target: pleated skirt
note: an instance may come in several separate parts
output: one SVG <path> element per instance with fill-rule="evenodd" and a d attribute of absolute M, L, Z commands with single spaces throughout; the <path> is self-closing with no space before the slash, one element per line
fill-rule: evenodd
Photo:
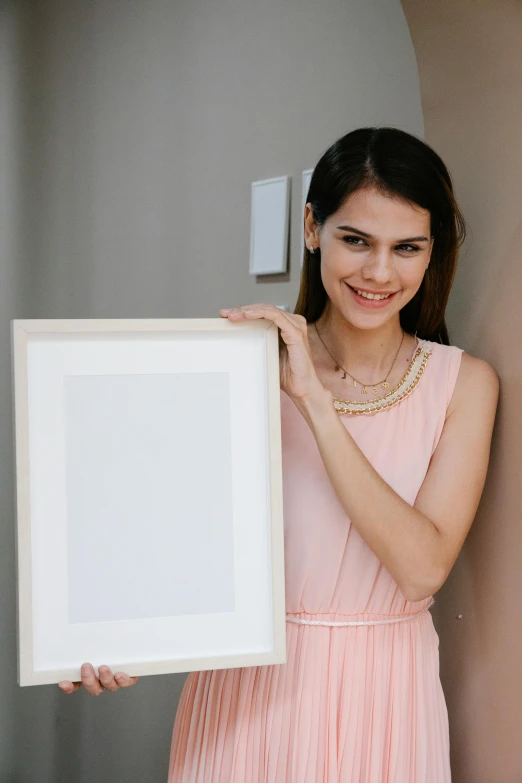
<path fill-rule="evenodd" d="M 175 718 L 169 768 L 168 783 L 450 783 L 448 715 L 439 676 L 439 645 L 429 612 L 403 623 L 356 627 L 312 627 L 287 623 L 287 663 L 278 665 L 218 670 L 190 673 L 185 683 Z"/>

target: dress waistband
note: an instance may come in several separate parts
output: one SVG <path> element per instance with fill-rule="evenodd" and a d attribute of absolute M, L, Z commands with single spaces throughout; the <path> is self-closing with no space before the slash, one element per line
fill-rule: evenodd
<path fill-rule="evenodd" d="M 368 626 L 389 624 L 403 622 L 415 618 L 428 611 L 435 602 L 433 598 L 429 602 L 421 611 L 411 614 L 406 614 L 393 616 L 391 615 L 384 619 L 374 620 L 348 621 L 330 621 L 310 620 L 293 617 L 289 614 L 286 615 L 287 622 L 310 626 L 348 627 L 357 626 Z"/>

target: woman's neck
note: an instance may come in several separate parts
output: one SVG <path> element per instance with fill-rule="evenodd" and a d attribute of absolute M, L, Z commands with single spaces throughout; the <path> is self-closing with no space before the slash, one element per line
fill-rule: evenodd
<path fill-rule="evenodd" d="M 359 329 L 354 327 L 334 311 L 322 315 L 316 325 L 320 336 L 338 363 L 352 374 L 368 380 L 384 377 L 389 370 L 402 342 L 400 354 L 411 355 L 415 346 L 415 339 L 410 335 L 403 333 L 398 316 L 377 329 Z"/>

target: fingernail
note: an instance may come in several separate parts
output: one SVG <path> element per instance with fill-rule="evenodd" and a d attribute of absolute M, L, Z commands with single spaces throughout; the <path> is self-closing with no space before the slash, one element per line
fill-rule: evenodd
<path fill-rule="evenodd" d="M 223 308 L 222 307 L 221 312 L 226 312 L 226 313 L 231 311 L 231 308 Z"/>
<path fill-rule="evenodd" d="M 87 674 L 89 673 L 91 669 L 91 665 L 89 664 L 83 664 L 81 668 L 82 674 Z"/>
<path fill-rule="evenodd" d="M 115 678 L 117 681 L 121 681 L 123 679 L 123 675 L 121 674 L 115 674 Z"/>

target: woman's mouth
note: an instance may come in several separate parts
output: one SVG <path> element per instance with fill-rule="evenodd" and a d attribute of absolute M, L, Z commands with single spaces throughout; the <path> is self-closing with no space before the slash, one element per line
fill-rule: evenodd
<path fill-rule="evenodd" d="M 352 296 L 357 303 L 365 308 L 374 309 L 380 309 L 386 306 L 394 299 L 398 292 L 395 292 L 387 294 L 375 294 L 364 292 L 351 286 L 346 284 Z"/>

